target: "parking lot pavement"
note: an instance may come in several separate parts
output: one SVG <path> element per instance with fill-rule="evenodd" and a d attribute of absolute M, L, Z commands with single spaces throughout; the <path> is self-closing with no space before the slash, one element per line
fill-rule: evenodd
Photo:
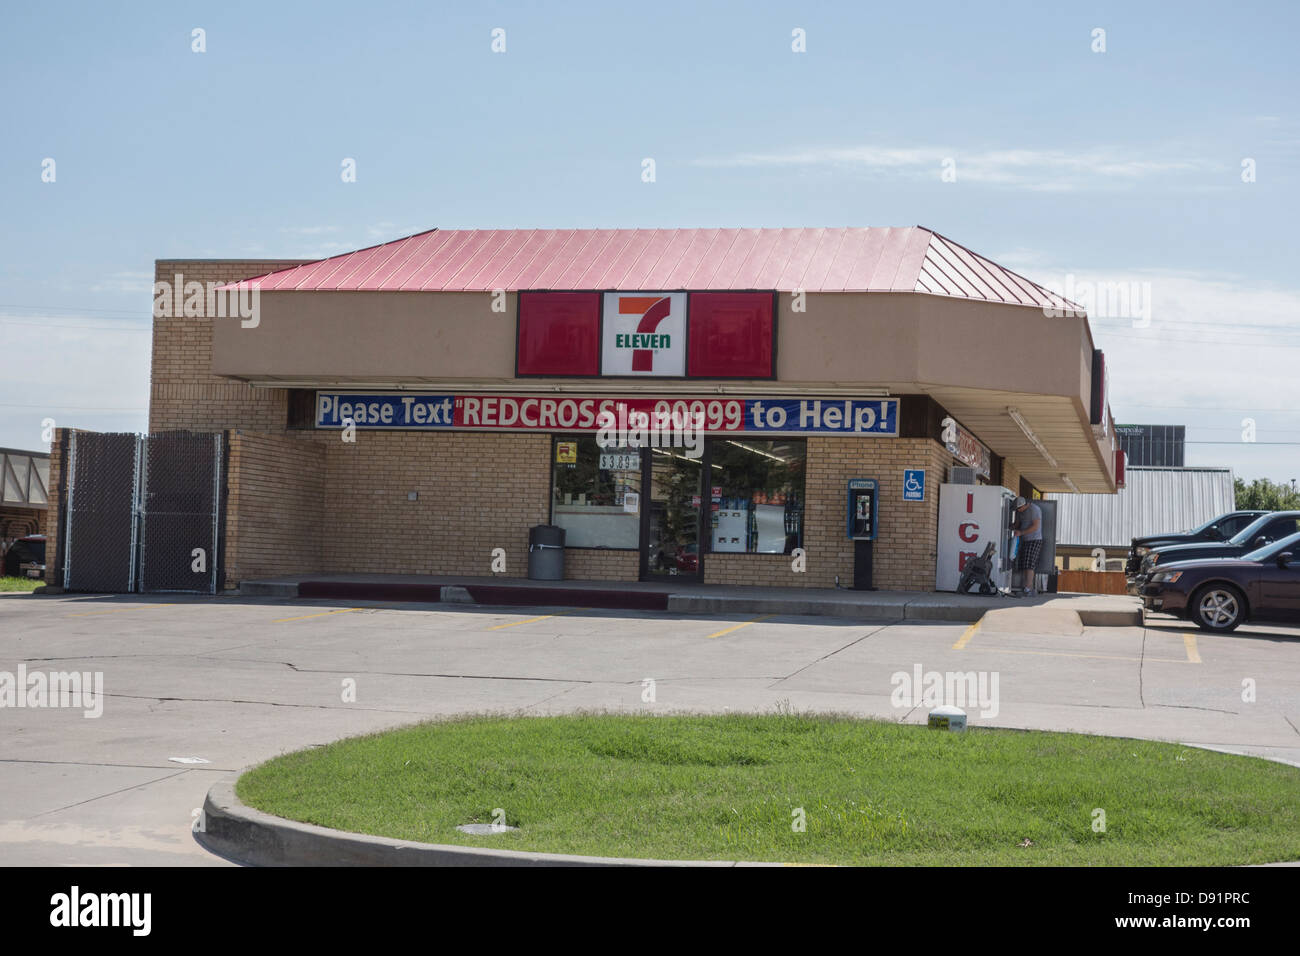
<path fill-rule="evenodd" d="M 15 595 L 0 598 L 0 675 L 79 671 L 103 676 L 102 716 L 84 717 L 85 707 L 0 707 L 0 861 L 10 864 L 97 864 L 222 865 L 193 841 L 194 814 L 215 779 L 284 752 L 436 716 L 467 712 L 558 713 L 597 708 L 644 712 L 800 709 L 924 722 L 929 705 L 921 698 L 928 682 L 963 694 L 972 725 L 1051 729 L 1173 740 L 1300 763 L 1300 629 L 1247 626 L 1229 636 L 1207 635 L 1171 619 L 1150 618 L 1145 627 L 1077 628 L 1046 615 L 1012 626 L 994 617 L 985 624 L 865 623 L 841 618 L 678 616 L 655 612 L 357 604 L 246 598 Z"/>

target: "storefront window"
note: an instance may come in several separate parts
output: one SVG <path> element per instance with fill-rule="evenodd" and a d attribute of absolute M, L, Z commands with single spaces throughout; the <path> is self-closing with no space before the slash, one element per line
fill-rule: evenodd
<path fill-rule="evenodd" d="M 711 548 L 712 552 L 789 553 L 802 545 L 806 451 L 806 441 L 799 439 L 781 439 L 768 441 L 717 439 L 708 442 L 711 465 Z"/>
<path fill-rule="evenodd" d="M 575 436 L 553 440 L 552 523 L 566 529 L 566 546 L 574 547 L 636 549 L 639 541 L 641 448 L 599 448 L 595 436 Z"/>

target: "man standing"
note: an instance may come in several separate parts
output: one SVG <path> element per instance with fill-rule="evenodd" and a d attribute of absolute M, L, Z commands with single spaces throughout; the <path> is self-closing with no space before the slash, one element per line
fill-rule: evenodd
<path fill-rule="evenodd" d="M 1016 515 L 1016 522 L 1012 535 L 1020 539 L 1016 568 L 1016 573 L 1013 577 L 1013 590 L 1019 587 L 1027 597 L 1035 597 L 1035 574 L 1042 548 L 1042 515 L 1040 507 L 1022 497 L 1016 497 L 1014 504 Z"/>

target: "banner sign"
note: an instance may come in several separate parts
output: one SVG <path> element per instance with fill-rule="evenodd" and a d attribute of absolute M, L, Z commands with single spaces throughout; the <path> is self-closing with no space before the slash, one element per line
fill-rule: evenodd
<path fill-rule="evenodd" d="M 747 433 L 774 436 L 823 435 L 877 437 L 897 437 L 899 402 L 897 398 L 848 399 L 842 398 L 748 398 L 730 397 L 686 398 L 496 395 L 492 394 L 358 393 L 317 391 L 315 428 L 340 429 L 351 423 L 355 428 L 401 430 L 548 431 L 596 432 L 602 428 L 649 427 L 672 431 L 698 424 L 709 434 Z"/>

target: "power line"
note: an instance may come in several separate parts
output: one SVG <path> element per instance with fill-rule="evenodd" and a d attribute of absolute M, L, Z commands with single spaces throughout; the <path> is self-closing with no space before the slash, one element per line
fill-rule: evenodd
<path fill-rule="evenodd" d="M 30 408 L 48 410 L 77 411 L 106 412 L 138 412 L 147 411 L 147 408 L 117 407 L 89 406 L 68 406 L 48 404 L 29 404 L 7 403 L 0 402 L 0 407 L 21 408 Z"/>
<path fill-rule="evenodd" d="M 1259 330 L 1260 335 L 1275 332 L 1286 334 L 1297 334 L 1295 326 L 1283 323 L 1202 321 L 1192 320 L 1167 321 L 1149 322 L 1139 326 L 1130 321 L 1113 323 L 1094 321 L 1091 327 L 1096 331 L 1143 330 L 1176 330 L 1193 326 L 1224 331 L 1247 330 Z"/>
<path fill-rule="evenodd" d="M 148 333 L 152 332 L 152 328 L 142 328 L 103 326 L 77 325 L 50 323 L 19 322 L 0 319 L 0 325 L 24 326 L 48 329 L 80 329 L 100 331 Z"/>
<path fill-rule="evenodd" d="M 13 309 L 82 312 L 93 312 L 107 314 L 133 315 L 137 316 L 143 311 L 151 311 L 148 307 L 137 310 L 127 310 L 105 309 L 90 307 L 82 307 L 60 306 L 46 304 L 40 305 L 0 304 L 0 310 L 9 310 Z"/>
<path fill-rule="evenodd" d="M 1211 406 L 1172 405 L 1145 404 L 1137 402 L 1128 402 L 1132 407 L 1141 408 L 1201 410 L 1220 411 L 1288 412 L 1300 414 L 1300 406 L 1280 408 L 1266 408 L 1255 406 L 1239 406 L 1235 407 L 1219 405 Z"/>
<path fill-rule="evenodd" d="M 1180 338 L 1177 344 L 1188 345 L 1219 345 L 1230 347 L 1257 349 L 1267 344 L 1271 347 L 1293 349 L 1300 348 L 1300 344 L 1290 344 L 1268 340 L 1248 341 L 1204 338 L 1200 339 Z M 1118 332 L 1109 332 L 1104 334 L 1116 337 L 1141 340 L 1156 343 L 1162 340 L 1149 336 L 1129 335 Z"/>

